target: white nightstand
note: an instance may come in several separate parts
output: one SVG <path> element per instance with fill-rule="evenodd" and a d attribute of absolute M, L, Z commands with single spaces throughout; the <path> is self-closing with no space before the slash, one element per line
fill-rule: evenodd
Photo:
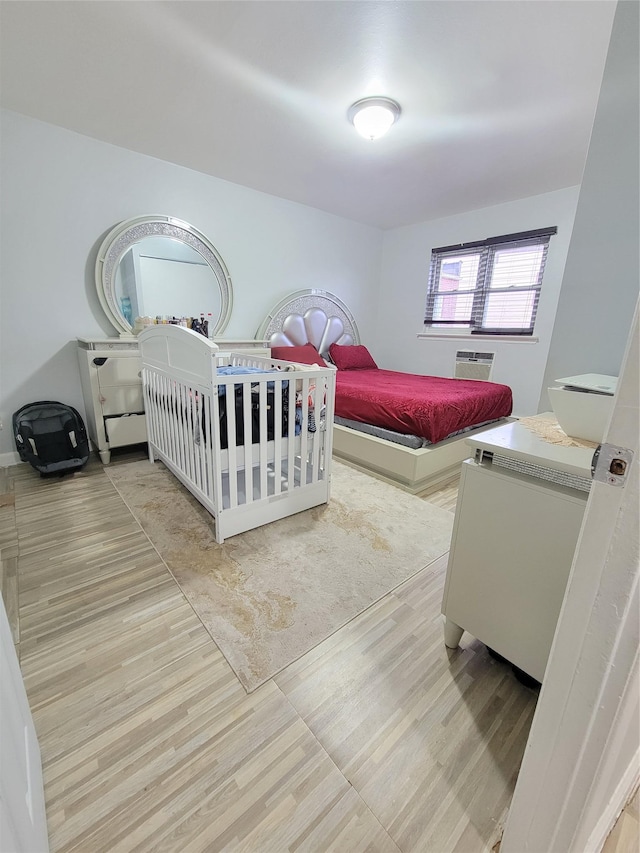
<path fill-rule="evenodd" d="M 522 424 L 514 423 L 483 432 L 467 441 L 472 457 L 463 463 L 442 607 L 445 618 L 445 644 L 456 648 L 465 630 L 537 680 L 542 681 L 583 517 L 591 481 L 590 467 L 594 449 L 582 447 L 566 447 L 548 443 Z"/>

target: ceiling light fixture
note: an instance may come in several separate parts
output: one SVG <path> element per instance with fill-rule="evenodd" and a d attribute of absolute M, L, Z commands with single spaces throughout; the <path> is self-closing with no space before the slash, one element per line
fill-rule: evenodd
<path fill-rule="evenodd" d="M 399 104 L 390 98 L 382 97 L 369 97 L 358 100 L 350 107 L 348 113 L 348 118 L 353 124 L 358 133 L 366 139 L 374 140 L 383 136 L 398 119 L 401 111 Z"/>

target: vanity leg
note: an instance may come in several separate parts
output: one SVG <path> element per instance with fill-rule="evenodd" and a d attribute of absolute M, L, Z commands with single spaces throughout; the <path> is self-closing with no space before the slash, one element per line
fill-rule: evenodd
<path fill-rule="evenodd" d="M 449 619 L 445 617 L 444 634 L 445 645 L 449 648 L 453 649 L 457 648 L 464 632 L 464 629 L 460 627 Z"/>
<path fill-rule="evenodd" d="M 104 465 L 108 465 L 110 462 L 111 453 L 110 450 L 105 450 L 103 451 L 99 451 L 99 454 L 101 461 Z"/>

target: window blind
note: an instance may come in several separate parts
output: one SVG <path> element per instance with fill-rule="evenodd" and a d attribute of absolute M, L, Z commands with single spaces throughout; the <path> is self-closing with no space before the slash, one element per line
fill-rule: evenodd
<path fill-rule="evenodd" d="M 424 325 L 434 328 L 461 327 L 477 334 L 513 334 L 532 335 L 544 273 L 550 237 L 558 232 L 556 227 L 489 238 L 482 241 L 438 248 L 432 250 Z"/>

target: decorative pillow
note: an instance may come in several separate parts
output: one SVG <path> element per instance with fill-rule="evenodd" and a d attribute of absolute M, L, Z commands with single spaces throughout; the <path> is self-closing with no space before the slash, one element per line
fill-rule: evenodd
<path fill-rule="evenodd" d="M 329 349 L 329 353 L 334 364 L 340 370 L 375 369 L 379 369 L 366 347 L 362 345 L 341 345 L 333 343 Z"/>
<path fill-rule="evenodd" d="M 271 348 L 271 357 L 275 359 L 295 362 L 303 364 L 324 366 L 324 360 L 313 344 L 309 343 L 299 346 L 280 346 Z"/>

